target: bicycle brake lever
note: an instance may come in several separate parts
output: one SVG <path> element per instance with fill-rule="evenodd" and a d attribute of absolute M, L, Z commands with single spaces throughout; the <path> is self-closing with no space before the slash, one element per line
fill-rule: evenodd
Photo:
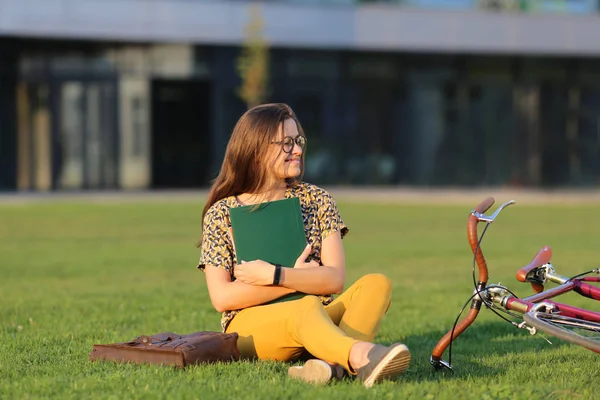
<path fill-rule="evenodd" d="M 496 211 L 490 216 L 477 212 L 474 210 L 472 210 L 472 214 L 480 221 L 486 222 L 491 224 L 494 220 L 503 209 L 513 204 L 515 204 L 515 200 L 511 200 L 507 202 L 498 207 Z"/>

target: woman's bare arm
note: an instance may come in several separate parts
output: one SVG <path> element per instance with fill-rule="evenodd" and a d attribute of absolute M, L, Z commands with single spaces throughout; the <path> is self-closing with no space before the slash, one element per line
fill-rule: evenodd
<path fill-rule="evenodd" d="M 220 312 L 232 310 L 237 310 L 262 304 L 280 297 L 287 294 L 293 293 L 297 290 L 281 286 L 258 286 L 245 283 L 238 280 L 232 282 L 229 272 L 224 269 L 209 265 L 206 265 L 205 272 L 209 294 L 212 303 L 215 309 Z"/>
<path fill-rule="evenodd" d="M 309 263 L 297 265 L 293 268 L 283 268 L 280 285 L 300 292 L 319 295 L 341 293 L 343 290 L 345 279 L 345 258 L 342 239 L 339 231 L 330 235 L 322 241 L 321 258 L 322 266 L 317 266 L 313 263 Z"/>

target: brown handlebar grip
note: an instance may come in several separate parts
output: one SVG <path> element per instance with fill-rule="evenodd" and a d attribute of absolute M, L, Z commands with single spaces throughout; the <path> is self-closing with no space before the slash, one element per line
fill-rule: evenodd
<path fill-rule="evenodd" d="M 479 213 L 483 213 L 485 212 L 494 204 L 495 200 L 493 197 L 487 197 L 489 198 L 484 199 L 481 203 L 476 206 L 475 211 Z"/>
<path fill-rule="evenodd" d="M 544 246 L 535 256 L 531 262 L 527 265 L 518 270 L 516 274 L 516 278 L 521 282 L 527 282 L 527 274 L 532 270 L 545 264 L 549 262 L 552 256 L 552 251 L 550 246 Z"/>
<path fill-rule="evenodd" d="M 479 219 L 472 213 L 469 217 L 467 227 L 467 234 L 470 246 L 474 254 L 477 250 L 476 257 L 476 261 L 479 268 L 479 283 L 478 288 L 484 288 L 488 278 L 487 265 L 484 257 L 481 248 L 477 248 L 478 243 L 477 226 Z M 466 317 L 457 324 L 453 333 L 451 329 L 445 335 L 437 344 L 432 353 L 432 360 L 440 361 L 444 352 L 454 338 L 455 339 L 465 330 L 471 325 L 476 318 L 479 312 L 479 307 L 472 307 L 469 311 Z M 488 197 L 476 206 L 474 212 L 484 214 L 496 201 L 493 197 Z"/>
<path fill-rule="evenodd" d="M 479 282 L 487 282 L 488 276 L 487 265 L 484 257 L 481 248 L 477 249 L 478 243 L 477 225 L 479 220 L 475 215 L 471 214 L 469 217 L 467 228 L 467 234 L 469 243 L 473 253 L 476 257 L 476 262 L 478 266 L 479 274 Z M 478 213 L 483 213 L 489 209 L 494 204 L 495 200 L 493 197 L 488 197 L 480 203 L 477 206 L 474 211 Z"/>
<path fill-rule="evenodd" d="M 437 360 L 441 359 L 444 352 L 452 340 L 456 339 L 463 331 L 467 329 L 476 318 L 479 312 L 479 309 L 470 309 L 466 317 L 457 324 L 454 330 L 454 334 L 452 336 L 452 330 L 448 331 L 442 339 L 438 343 L 432 352 L 432 357 Z"/>

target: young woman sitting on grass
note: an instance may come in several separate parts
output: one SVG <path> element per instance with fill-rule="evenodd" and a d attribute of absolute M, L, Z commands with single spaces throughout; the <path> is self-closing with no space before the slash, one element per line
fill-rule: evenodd
<path fill-rule="evenodd" d="M 204 270 L 211 301 L 216 310 L 222 313 L 222 331 L 239 333 L 238 346 L 242 357 L 252 359 L 294 361 L 307 352 L 313 357 L 300 366 L 291 366 L 288 371 L 289 377 L 323 385 L 334 378 L 341 378 L 346 371 L 369 387 L 375 383 L 398 376 L 409 366 L 410 350 L 403 344 L 397 343 L 388 347 L 372 343 L 381 321 L 391 302 L 391 281 L 382 274 L 366 274 L 344 291 L 345 261 L 342 239 L 348 231 L 330 194 L 317 186 L 302 181 L 306 140 L 300 124 L 291 108 L 284 104 L 266 104 L 249 109 L 237 122 L 227 147 L 221 170 L 210 191 L 203 213 L 202 252 L 198 268 Z M 293 265 L 282 266 L 278 284 L 274 279 L 276 266 L 261 260 L 250 260 L 238 264 L 231 232 L 229 208 L 299 197 L 308 245 Z M 285 295 L 297 292 L 307 293 L 302 299 L 266 304 Z M 334 299 L 332 294 L 341 294 Z"/>

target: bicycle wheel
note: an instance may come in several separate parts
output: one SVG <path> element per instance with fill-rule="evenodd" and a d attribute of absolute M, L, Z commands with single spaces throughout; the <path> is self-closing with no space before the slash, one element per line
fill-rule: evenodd
<path fill-rule="evenodd" d="M 530 325 L 541 331 L 558 338 L 581 346 L 596 352 L 600 354 L 600 324 L 576 318 L 541 312 L 536 312 L 530 311 L 523 315 L 523 319 Z"/>

